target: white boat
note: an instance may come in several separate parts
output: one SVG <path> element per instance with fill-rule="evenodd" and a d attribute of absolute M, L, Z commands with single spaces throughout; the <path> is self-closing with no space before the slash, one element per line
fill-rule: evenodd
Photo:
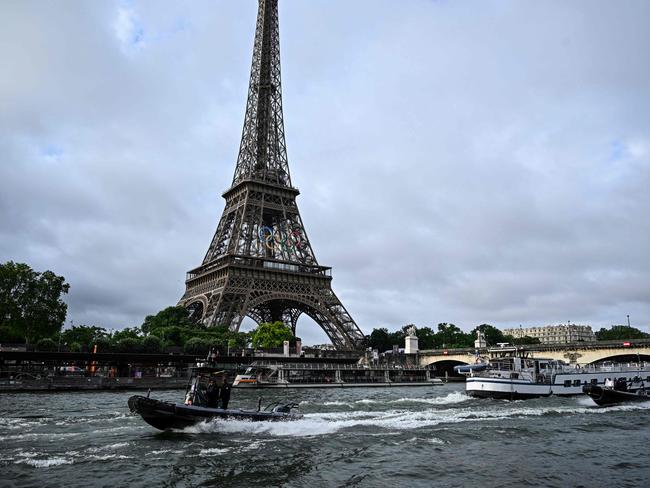
<path fill-rule="evenodd" d="M 604 385 L 606 380 L 614 380 L 624 378 L 634 388 L 637 383 L 650 382 L 650 368 L 644 363 L 620 364 L 614 363 L 580 366 L 567 364 L 563 361 L 546 358 L 535 358 L 514 347 L 502 347 L 488 350 L 489 358 L 477 363 L 485 367 L 477 368 L 469 368 L 465 365 L 455 367 L 456 370 L 466 375 L 466 393 L 471 396 L 485 398 L 520 399 L 557 395 L 567 396 L 583 394 L 583 385 Z"/>
<path fill-rule="evenodd" d="M 237 375 L 233 383 L 233 387 L 238 388 L 310 388 L 373 387 L 421 386 L 442 385 L 442 380 L 433 377 L 433 371 L 425 368 L 414 368 L 379 366 L 356 364 L 300 363 L 290 363 L 267 361 L 256 361 L 242 374 Z"/>

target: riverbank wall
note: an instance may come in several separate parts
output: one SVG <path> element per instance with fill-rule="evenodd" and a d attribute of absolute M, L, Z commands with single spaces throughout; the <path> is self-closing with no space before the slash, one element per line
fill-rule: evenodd
<path fill-rule="evenodd" d="M 146 377 L 142 378 L 124 377 L 115 377 L 111 378 L 94 376 L 95 377 L 67 377 L 53 377 L 36 379 L 32 378 L 0 379 L 0 394 L 4 392 L 37 392 L 94 391 L 107 390 L 111 391 L 126 390 L 146 390 L 183 389 L 187 386 L 188 381 L 187 377 Z"/>

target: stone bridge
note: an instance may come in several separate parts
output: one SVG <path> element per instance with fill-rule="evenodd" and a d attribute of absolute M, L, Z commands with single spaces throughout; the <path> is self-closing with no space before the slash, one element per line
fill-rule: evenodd
<path fill-rule="evenodd" d="M 564 344 L 530 345 L 520 346 L 522 351 L 528 352 L 532 357 L 558 359 L 568 363 L 584 365 L 607 360 L 618 362 L 632 362 L 643 361 L 650 362 L 650 339 L 630 340 L 587 342 Z M 474 363 L 476 358 L 476 348 L 466 349 L 445 349 L 423 350 L 419 351 L 418 358 L 420 366 L 436 365 L 437 376 L 454 375 L 453 366 Z M 479 355 L 487 354 L 487 349 L 479 349 Z"/>

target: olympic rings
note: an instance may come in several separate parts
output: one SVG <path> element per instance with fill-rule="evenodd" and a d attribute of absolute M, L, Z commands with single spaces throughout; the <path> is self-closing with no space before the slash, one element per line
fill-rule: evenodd
<path fill-rule="evenodd" d="M 302 249 L 304 245 L 302 239 L 302 233 L 300 228 L 296 228 L 288 232 L 282 225 L 277 230 L 267 226 L 261 226 L 258 232 L 259 240 L 267 249 L 272 250 L 276 248 L 285 251 L 291 248 Z"/>

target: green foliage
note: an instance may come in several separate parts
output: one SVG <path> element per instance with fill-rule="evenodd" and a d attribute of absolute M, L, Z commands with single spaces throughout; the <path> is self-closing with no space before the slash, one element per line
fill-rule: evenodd
<path fill-rule="evenodd" d="M 436 335 L 436 342 L 438 347 L 451 348 L 464 348 L 473 347 L 474 337 L 470 334 L 465 333 L 454 324 L 444 323 L 440 323 L 438 326 L 438 332 Z"/>
<path fill-rule="evenodd" d="M 610 329 L 602 328 L 594 334 L 599 341 L 612 340 L 621 340 L 638 339 L 649 338 L 650 334 L 645 333 L 640 330 L 630 326 L 622 325 L 614 325 Z"/>
<path fill-rule="evenodd" d="M 113 343 L 117 344 L 123 340 L 128 338 L 131 339 L 135 339 L 137 340 L 142 338 L 142 331 L 137 327 L 130 328 L 128 327 L 121 330 L 115 331 L 111 334 L 111 339 Z"/>
<path fill-rule="evenodd" d="M 50 338 L 43 338 L 38 340 L 36 344 L 36 350 L 41 351 L 50 352 L 57 351 L 59 345 Z"/>
<path fill-rule="evenodd" d="M 539 338 L 535 338 L 528 336 L 517 338 L 509 335 L 505 335 L 503 342 L 507 342 L 514 345 L 533 345 L 541 343 Z"/>
<path fill-rule="evenodd" d="M 184 352 L 187 354 L 206 355 L 210 349 L 211 345 L 210 341 L 203 338 L 198 337 L 194 337 L 186 342 L 184 346 Z"/>
<path fill-rule="evenodd" d="M 91 341 L 89 351 L 93 352 L 95 344 L 97 347 L 96 353 L 104 353 L 111 352 L 115 349 L 109 337 L 104 336 L 100 336 L 95 338 Z"/>
<path fill-rule="evenodd" d="M 140 338 L 130 337 L 124 337 L 116 342 L 115 345 L 116 351 L 122 353 L 137 353 L 142 352 L 143 348 L 142 340 Z"/>
<path fill-rule="evenodd" d="M 505 337 L 502 331 L 495 327 L 491 325 L 487 324 L 482 324 L 472 330 L 469 334 L 472 343 L 464 347 L 472 347 L 474 341 L 477 337 L 477 331 L 481 331 L 483 333 L 488 346 L 493 347 L 500 343 L 508 342 L 512 342 Z"/>
<path fill-rule="evenodd" d="M 157 332 L 163 329 L 168 329 L 174 327 L 189 329 L 203 328 L 190 321 L 188 311 L 183 307 L 175 306 L 173 307 L 168 307 L 162 310 L 155 315 L 150 315 L 146 317 L 141 327 L 142 332 L 145 334 L 153 334 L 162 337 L 162 335 Z"/>
<path fill-rule="evenodd" d="M 434 331 L 429 327 L 422 327 L 417 329 L 418 345 L 419 349 L 434 349 L 436 341 L 436 337 Z"/>
<path fill-rule="evenodd" d="M 373 329 L 373 330 L 368 338 L 368 346 L 381 352 L 383 352 L 392 347 L 390 343 L 389 333 L 387 328 L 380 328 L 378 329 Z"/>
<path fill-rule="evenodd" d="M 62 294 L 68 293 L 69 287 L 64 277 L 58 276 L 51 271 L 35 272 L 27 264 L 10 262 L 0 265 L 0 327 L 7 328 L 24 338 L 27 343 L 34 342 L 41 338 L 54 336 L 61 328 L 66 318 L 67 306 L 61 299 Z"/>
<path fill-rule="evenodd" d="M 406 332 L 405 331 L 411 324 L 405 326 L 400 330 L 393 332 L 389 332 L 387 328 L 374 329 L 368 338 L 367 341 L 368 346 L 381 352 L 392 350 L 394 345 L 395 345 L 403 349 L 404 345 Z"/>
<path fill-rule="evenodd" d="M 154 335 L 150 335 L 146 337 L 142 340 L 143 351 L 146 353 L 161 353 L 163 344 L 160 338 Z"/>
<path fill-rule="evenodd" d="M 188 339 L 192 337 L 192 333 L 190 330 L 177 326 L 172 326 L 168 327 L 164 327 L 156 330 L 155 332 L 157 336 L 161 338 L 168 343 L 177 346 L 182 346 Z"/>
<path fill-rule="evenodd" d="M 73 342 L 68 346 L 68 350 L 71 352 L 81 352 L 83 347 L 82 348 L 82 344 L 78 342 Z"/>
<path fill-rule="evenodd" d="M 464 332 L 454 324 L 446 323 L 440 323 L 437 327 L 437 332 L 435 332 L 429 327 L 425 327 L 417 328 L 418 345 L 420 349 L 461 348 L 473 348 L 476 335 L 476 331 L 480 330 L 485 334 L 488 345 L 494 345 L 499 342 L 507 342 L 501 331 L 495 327 L 488 324 L 482 324 L 469 333 Z M 397 345 L 403 348 L 407 329 L 412 325 L 410 324 L 405 326 L 400 330 L 391 333 L 385 328 L 374 329 L 368 337 L 368 342 L 369 346 L 382 352 L 392 349 L 393 345 Z"/>
<path fill-rule="evenodd" d="M 86 347 L 92 350 L 93 342 L 95 338 L 107 336 L 107 331 L 102 327 L 81 325 L 79 326 L 74 326 L 70 329 L 66 329 L 61 332 L 61 342 L 69 344 L 78 343 L 82 347 Z"/>
<path fill-rule="evenodd" d="M 16 343 L 16 344 L 24 342 L 24 337 L 19 333 L 12 328 L 8 326 L 0 326 L 0 343 Z"/>
<path fill-rule="evenodd" d="M 271 323 L 262 323 L 251 333 L 252 344 L 254 348 L 268 348 L 281 347 L 286 339 L 287 342 L 292 339 L 293 335 L 290 328 L 286 326 L 283 322 L 278 321 Z"/>

